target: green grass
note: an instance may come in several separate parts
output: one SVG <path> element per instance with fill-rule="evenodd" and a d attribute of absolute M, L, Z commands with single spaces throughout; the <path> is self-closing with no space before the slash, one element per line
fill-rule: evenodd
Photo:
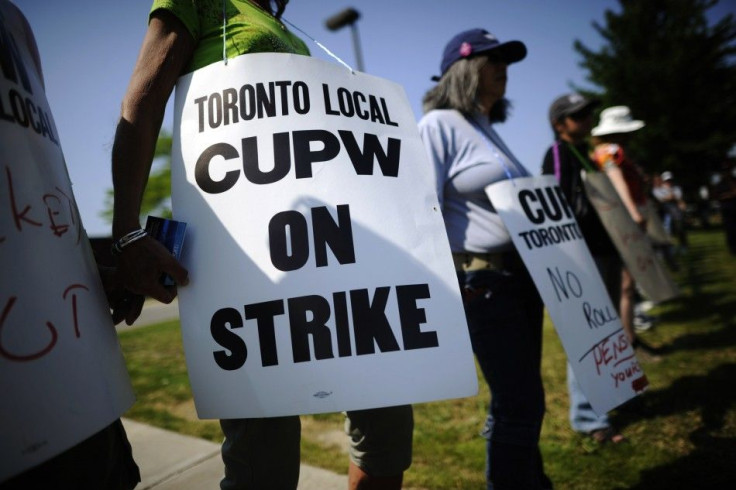
<path fill-rule="evenodd" d="M 726 254 L 722 231 L 716 229 L 691 231 L 689 253 L 681 259 L 682 269 L 675 275 L 683 295 L 651 311 L 661 320 L 653 330 L 641 334 L 642 339 L 661 350 L 659 362 L 641 362 L 651 385 L 646 393 L 610 414 L 627 439 L 625 443 L 600 446 L 573 432 L 569 426 L 564 352 L 548 318 L 545 323 L 543 370 L 546 392 L 547 409 L 541 443 L 545 466 L 557 489 L 709 489 L 734 488 L 736 472 L 736 258 Z M 417 489 L 475 489 L 484 487 L 484 441 L 479 435 L 490 396 L 484 382 L 480 379 L 481 392 L 477 397 L 415 405 L 414 463 L 405 476 L 405 487 Z M 220 443 L 222 437 L 217 422 L 197 420 L 187 379 L 177 321 L 119 334 L 138 400 L 126 417 Z M 303 416 L 302 460 L 307 463 L 345 474 L 347 465 L 341 414 Z"/>

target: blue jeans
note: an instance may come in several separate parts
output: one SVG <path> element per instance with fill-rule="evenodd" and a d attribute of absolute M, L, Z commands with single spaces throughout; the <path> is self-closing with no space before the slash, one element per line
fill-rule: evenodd
<path fill-rule="evenodd" d="M 487 460 L 486 473 L 488 490 L 523 489 L 540 489 L 551 488 L 551 484 L 544 474 L 541 455 L 538 444 L 545 408 L 544 393 L 540 370 L 542 345 L 543 302 L 526 270 L 520 263 L 515 267 L 506 267 L 502 270 L 458 271 L 458 278 L 465 297 L 465 310 L 474 352 L 491 392 L 490 408 L 484 434 L 487 439 Z"/>
<path fill-rule="evenodd" d="M 606 413 L 599 415 L 594 412 L 590 403 L 580 387 L 569 362 L 567 368 L 567 381 L 570 404 L 569 415 L 571 426 L 576 432 L 588 433 L 593 431 L 610 427 L 610 421 Z M 594 256 L 595 263 L 614 307 L 618 310 L 621 292 L 621 262 L 618 256 Z"/>
<path fill-rule="evenodd" d="M 571 426 L 576 432 L 589 433 L 593 431 L 610 427 L 610 421 L 607 414 L 598 415 L 594 412 L 590 403 L 582 391 L 571 367 L 569 363 L 567 365 L 567 380 L 570 403 L 570 408 L 569 415 Z"/>

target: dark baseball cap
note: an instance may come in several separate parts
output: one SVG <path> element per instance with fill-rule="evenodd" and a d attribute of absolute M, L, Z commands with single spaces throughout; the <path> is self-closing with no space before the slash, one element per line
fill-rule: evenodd
<path fill-rule="evenodd" d="M 509 64 L 520 61 L 526 57 L 527 49 L 525 45 L 520 41 L 509 41 L 502 43 L 492 34 L 485 29 L 477 28 L 461 32 L 454 36 L 447 44 L 444 50 L 440 68 L 441 68 L 441 76 L 445 74 L 452 64 L 461 59 L 471 57 L 482 53 L 489 54 L 491 52 L 501 60 Z M 440 77 L 433 77 L 434 80 Z"/>
<path fill-rule="evenodd" d="M 549 118 L 551 123 L 554 123 L 560 119 L 585 109 L 589 108 L 593 108 L 600 105 L 600 101 L 596 99 L 589 99 L 578 93 L 570 93 L 559 97 L 551 104 L 549 111 Z"/>

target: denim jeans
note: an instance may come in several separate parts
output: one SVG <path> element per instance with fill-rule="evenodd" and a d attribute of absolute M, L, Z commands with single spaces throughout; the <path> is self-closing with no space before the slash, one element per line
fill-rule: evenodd
<path fill-rule="evenodd" d="M 538 443 L 545 409 L 544 393 L 540 370 L 542 347 L 543 304 L 532 281 L 522 264 L 503 270 L 458 271 L 458 278 L 466 300 L 465 309 L 473 350 L 491 392 L 490 408 L 484 434 L 487 439 L 487 460 L 486 473 L 488 490 L 525 489 L 551 489 L 551 484 L 544 474 Z"/>
<path fill-rule="evenodd" d="M 585 433 L 589 433 L 593 431 L 610 427 L 610 421 L 606 413 L 599 415 L 594 412 L 590 403 L 580 387 L 569 363 L 567 365 L 567 378 L 568 390 L 570 401 L 570 407 L 569 416 L 572 429 L 578 432 Z"/>
<path fill-rule="evenodd" d="M 610 427 L 610 421 L 606 413 L 599 415 L 594 412 L 590 403 L 578 383 L 570 364 L 567 363 L 567 381 L 570 404 L 569 417 L 572 429 L 577 432 L 588 433 L 596 430 Z M 616 256 L 594 256 L 594 260 L 603 282 L 614 306 L 618 310 L 621 292 L 621 260 Z"/>

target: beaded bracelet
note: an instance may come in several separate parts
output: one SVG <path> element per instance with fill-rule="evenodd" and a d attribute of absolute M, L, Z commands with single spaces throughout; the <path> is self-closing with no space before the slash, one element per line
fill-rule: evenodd
<path fill-rule="evenodd" d="M 124 235 L 119 239 L 113 243 L 111 248 L 114 255 L 121 254 L 123 249 L 134 242 L 139 240 L 143 238 L 148 234 L 146 230 L 142 229 L 138 229 Z"/>

